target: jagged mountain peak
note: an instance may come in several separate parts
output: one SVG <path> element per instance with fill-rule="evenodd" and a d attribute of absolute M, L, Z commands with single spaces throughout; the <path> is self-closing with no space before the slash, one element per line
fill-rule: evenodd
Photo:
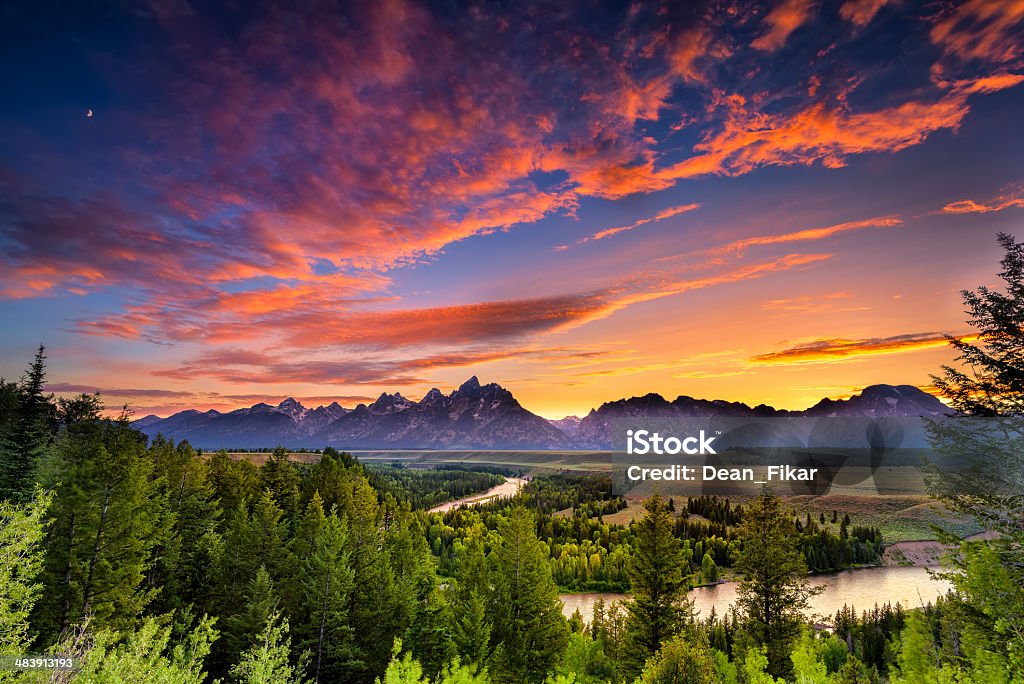
<path fill-rule="evenodd" d="M 476 375 L 473 375 L 458 388 L 458 392 L 465 393 L 472 392 L 480 389 L 481 385 Z"/>
<path fill-rule="evenodd" d="M 421 399 L 419 403 L 422 405 L 432 405 L 443 402 L 446 398 L 444 394 L 440 390 L 435 387 L 430 389 Z"/>

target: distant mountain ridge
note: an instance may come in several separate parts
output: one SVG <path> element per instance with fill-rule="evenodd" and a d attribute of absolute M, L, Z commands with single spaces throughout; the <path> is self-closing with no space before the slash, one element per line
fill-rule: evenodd
<path fill-rule="evenodd" d="M 884 417 L 936 417 L 949 414 L 953 411 L 935 397 L 914 386 L 878 384 L 866 387 L 860 393 L 844 400 L 833 400 L 825 398 L 806 410 L 784 410 L 761 404 L 753 407 L 741 402 L 696 399 L 688 396 L 680 396 L 671 403 L 656 393 L 609 402 L 592 411 L 581 420 L 576 436 L 577 443 L 583 448 L 602 449 L 611 447 L 613 440 L 612 430 L 615 421 L 624 418 L 717 417 L 750 418 L 789 417 L 840 417 L 861 418 Z"/>
<path fill-rule="evenodd" d="M 351 449 L 401 448 L 452 449 L 570 449 L 576 446 L 567 435 L 544 419 L 524 409 L 509 391 L 494 383 L 484 385 L 474 376 L 447 396 L 434 387 L 418 402 L 396 394 L 382 393 L 374 402 L 347 409 L 335 403 L 309 410 L 290 397 L 276 407 L 263 403 L 229 412 L 186 410 L 164 419 L 149 415 L 134 422 L 134 426 L 151 437 L 160 434 L 177 441 L 187 440 L 195 446 L 205 448 L 258 448 L 282 444 L 292 448 L 334 446 Z"/>
<path fill-rule="evenodd" d="M 763 404 L 752 407 L 744 403 L 679 396 L 672 402 L 655 393 L 605 403 L 581 419 L 573 416 L 551 422 L 524 409 L 511 393 L 494 382 L 483 386 L 475 376 L 447 395 L 434 387 L 417 402 L 397 394 L 382 393 L 374 402 L 347 409 L 336 402 L 310 410 L 291 397 L 274 406 L 264 403 L 228 412 L 187 410 L 165 418 L 150 415 L 133 422 L 134 427 L 151 437 L 160 434 L 177 441 L 186 440 L 200 448 L 263 448 L 281 444 L 291 448 L 319 448 L 329 445 L 344 449 L 386 449 L 393 448 L 549 450 L 560 449 L 605 449 L 611 447 L 613 421 L 626 417 L 770 417 L 793 416 L 824 417 L 934 417 L 952 412 L 940 400 L 913 386 L 872 385 L 846 400 L 824 399 L 802 411 L 779 410 Z"/>

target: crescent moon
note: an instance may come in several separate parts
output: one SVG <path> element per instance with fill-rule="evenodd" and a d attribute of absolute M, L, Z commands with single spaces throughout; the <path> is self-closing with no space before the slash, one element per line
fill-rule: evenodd
<path fill-rule="evenodd" d="M 88 117 L 93 117 L 93 110 L 89 109 L 88 108 L 86 115 Z"/>

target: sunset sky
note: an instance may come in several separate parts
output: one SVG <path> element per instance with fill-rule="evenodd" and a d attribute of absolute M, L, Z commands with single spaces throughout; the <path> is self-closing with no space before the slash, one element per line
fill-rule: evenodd
<path fill-rule="evenodd" d="M 583 413 L 605 401 L 651 392 L 799 408 L 876 383 L 928 385 L 940 364 L 953 360 L 942 335 L 967 333 L 958 290 L 996 281 L 999 230 L 1024 236 L 1024 4 L 1019 0 L 914 3 L 880 0 L 683 3 L 414 3 L 397 0 L 336 5 L 318 0 L 283 3 L 124 0 L 116 3 L 0 3 L 0 375 L 17 378 L 41 341 L 48 346 L 51 391 L 102 391 L 107 403 L 163 416 L 185 408 L 225 410 L 293 395 L 312 407 L 336 399 L 348 407 L 394 390 L 416 400 L 434 385 L 447 392 L 471 375 L 506 386 L 528 409 L 550 418 Z"/>

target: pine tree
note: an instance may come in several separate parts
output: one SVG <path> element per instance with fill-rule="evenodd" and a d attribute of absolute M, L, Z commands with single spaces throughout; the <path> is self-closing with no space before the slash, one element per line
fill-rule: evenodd
<path fill-rule="evenodd" d="M 260 478 L 259 469 L 248 459 L 232 459 L 225 451 L 221 450 L 210 456 L 206 461 L 208 468 L 210 482 L 213 486 L 215 499 L 219 500 L 221 508 L 225 513 L 232 513 L 249 500 L 253 494 L 260 491 Z"/>
<path fill-rule="evenodd" d="M 344 680 L 355 682 L 371 682 L 377 674 L 383 671 L 390 657 L 390 646 L 401 627 L 399 611 L 396 607 L 395 576 L 386 544 L 384 515 L 377 501 L 377 493 L 362 476 L 346 478 L 346 491 L 340 493 L 340 512 L 348 527 L 348 549 L 353 575 L 353 587 L 349 604 L 349 623 L 355 631 L 358 660 L 352 660 Z"/>
<path fill-rule="evenodd" d="M 931 441 L 938 458 L 927 469 L 928 492 L 956 511 L 970 515 L 996 538 L 961 543 L 960 553 L 950 559 L 953 568 L 949 576 L 968 602 L 984 615 L 990 629 L 999 635 L 1014 671 L 1024 671 L 1024 458 L 1024 246 L 1008 234 L 998 234 L 998 241 L 1004 251 L 1001 270 L 1002 292 L 985 286 L 961 292 L 970 323 L 977 331 L 977 338 L 949 338 L 961 367 L 944 366 L 942 376 L 932 378 L 936 387 L 962 416 L 927 423 Z M 947 537 L 946 542 L 959 542 Z"/>
<path fill-rule="evenodd" d="M 736 535 L 742 549 L 733 566 L 742 576 L 738 589 L 737 607 L 743 618 L 743 633 L 750 645 L 764 647 L 770 675 L 777 677 L 789 676 L 793 666 L 789 656 L 792 644 L 803 622 L 802 611 L 809 607 L 809 598 L 819 591 L 811 588 L 807 580 L 808 571 L 791 516 L 771 490 L 767 489 L 747 507 Z"/>
<path fill-rule="evenodd" d="M 236 611 L 223 620 L 224 637 L 217 651 L 217 662 L 237 662 L 243 652 L 257 642 L 271 619 L 278 614 L 279 600 L 272 578 L 264 566 L 260 566 L 247 584 L 244 593 L 238 597 Z"/>
<path fill-rule="evenodd" d="M 491 617 L 488 609 L 490 586 L 483 543 L 479 536 L 474 534 L 467 538 L 463 551 L 459 555 L 459 563 L 454 592 L 454 606 L 452 612 L 454 617 L 453 638 L 457 653 L 465 664 L 481 666 L 486 662 L 490 654 L 489 646 L 492 629 Z"/>
<path fill-rule="evenodd" d="M 142 585 L 152 562 L 153 550 L 162 542 L 167 520 L 164 500 L 153 477 L 153 465 L 146 452 L 145 437 L 129 427 L 127 413 L 116 420 L 86 419 L 64 430 L 43 469 L 45 485 L 57 488 L 49 514 L 50 523 L 46 544 L 48 550 L 44 583 L 49 589 L 36 607 L 36 623 L 51 640 L 69 626 L 91 615 L 95 628 L 127 629 L 152 598 L 155 590 Z"/>
<path fill-rule="evenodd" d="M 20 451 L 17 439 L 21 396 L 17 384 L 0 378 L 0 500 L 9 500 L 18 498 L 15 490 L 18 481 L 17 470 L 20 460 Z"/>
<path fill-rule="evenodd" d="M 657 652 L 665 641 L 680 631 L 691 618 L 692 606 L 687 600 L 689 560 L 684 553 L 683 544 L 675 537 L 673 516 L 660 496 L 654 494 L 645 501 L 645 515 L 636 525 L 636 542 L 628 568 L 631 583 L 632 599 L 625 603 L 627 614 L 627 671 L 638 674 L 647 660 Z"/>
<path fill-rule="evenodd" d="M 349 606 L 353 583 L 353 572 L 350 565 L 345 522 L 333 514 L 325 515 L 318 495 L 309 503 L 292 542 L 294 556 L 300 560 L 297 575 L 292 578 L 294 599 L 290 603 L 297 649 L 311 653 L 310 673 L 314 682 L 340 681 L 356 659 L 353 630 L 349 623 Z"/>
<path fill-rule="evenodd" d="M 217 582 L 210 569 L 219 563 L 223 546 L 219 531 L 221 510 L 214 496 L 214 488 L 209 477 L 209 467 L 187 442 L 174 444 L 158 436 L 150 446 L 149 453 L 153 461 L 161 495 L 166 500 L 171 526 L 165 542 L 160 548 L 149 578 L 149 585 L 162 587 L 153 607 L 156 612 L 168 612 L 189 606 L 200 613 L 213 612 Z"/>
<path fill-rule="evenodd" d="M 336 510 L 343 507 L 342 500 L 350 495 L 349 483 L 350 474 L 347 470 L 355 465 L 355 461 L 348 453 L 340 453 L 328 446 L 323 452 L 320 459 L 309 467 L 303 479 L 302 490 L 302 502 L 305 506 L 312 498 L 317 492 L 322 500 L 325 511 Z"/>
<path fill-rule="evenodd" d="M 261 486 L 264 490 L 269 491 L 274 501 L 283 512 L 286 519 L 290 520 L 298 514 L 301 478 L 294 463 L 289 460 L 288 451 L 279 445 L 271 453 L 269 457 L 259 471 Z"/>
<path fill-rule="evenodd" d="M 562 615 L 557 586 L 552 579 L 546 551 L 536 535 L 533 515 L 521 506 L 515 506 L 498 523 L 499 542 L 493 553 L 494 560 L 493 581 L 494 591 L 492 608 L 495 618 L 492 639 L 497 646 L 492 672 L 495 682 L 542 682 L 564 649 L 568 638 L 566 621 Z"/>
<path fill-rule="evenodd" d="M 17 385 L 17 395 L 13 413 L 0 420 L 0 498 L 22 503 L 31 496 L 39 464 L 55 433 L 56 427 L 56 413 L 52 395 L 44 394 L 46 375 L 46 358 L 44 345 L 40 345 L 32 362 Z M 3 403 L 10 404 L 11 398 L 5 384 Z M 11 407 L 0 406 L 0 411 L 9 412 Z"/>
<path fill-rule="evenodd" d="M 398 504 L 390 495 L 385 498 L 384 511 L 387 546 L 395 579 L 395 588 L 393 598 L 398 627 L 405 643 L 417 656 L 428 676 L 435 677 L 455 654 L 450 606 L 438 587 L 438 580 L 435 569 L 436 561 L 431 553 L 418 518 L 412 515 L 407 503 Z"/>

